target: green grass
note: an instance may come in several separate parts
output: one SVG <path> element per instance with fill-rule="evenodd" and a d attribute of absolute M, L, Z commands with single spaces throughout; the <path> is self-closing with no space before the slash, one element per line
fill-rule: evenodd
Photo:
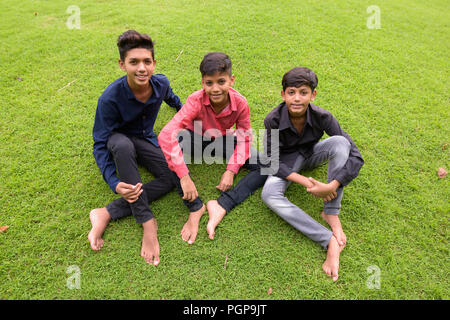
<path fill-rule="evenodd" d="M 447 1 L 302 1 L 102 1 L 18 1 L 3 0 L 0 6 L 1 67 L 0 78 L 0 225 L 9 225 L 9 229 L 0 235 L 0 299 L 449 299 L 449 178 L 439 179 L 436 173 L 439 166 L 449 170 L 449 127 L 449 14 Z M 218 228 L 214 242 L 207 239 L 205 215 L 200 224 L 200 233 L 195 244 L 190 247 L 180 239 L 179 233 L 187 217 L 187 211 L 174 190 L 152 206 L 158 220 L 162 262 L 157 268 L 147 265 L 139 255 L 142 231 L 132 217 L 111 223 L 104 235 L 105 245 L 100 252 L 92 252 L 86 239 L 91 226 L 88 217 L 91 208 L 104 206 L 116 197 L 104 182 L 92 155 L 92 129 L 97 99 L 107 85 L 123 74 L 118 67 L 117 36 L 129 28 L 148 33 L 156 40 L 157 73 L 166 73 L 174 90 L 183 101 L 200 86 L 199 63 L 206 52 L 219 50 L 228 53 L 234 62 L 235 88 L 247 98 L 251 109 L 253 129 L 262 129 L 264 116 L 280 102 L 281 77 L 290 68 L 301 65 L 312 68 L 319 76 L 317 104 L 333 113 L 358 146 L 366 162 L 358 177 L 345 190 L 341 220 L 349 243 L 342 253 L 339 282 L 334 283 L 320 270 L 326 252 L 280 219 L 260 201 L 261 189 L 226 216 Z M 225 165 L 190 165 L 192 175 L 203 200 L 218 198 L 215 188 Z M 320 221 L 321 202 L 293 184 L 286 196 Z M 81 8 L 81 30 L 66 28 L 67 7 L 73 3 Z M 366 8 L 374 3 L 381 8 L 381 29 L 368 29 Z M 81 289 L 70 290 L 66 285 L 68 266 L 77 265 L 81 271 Z M 379 266 L 381 289 L 367 288 L 368 266 Z M 173 117 L 174 110 L 163 104 L 155 127 L 157 132 Z M 308 173 L 325 181 L 326 167 Z M 142 169 L 143 180 L 152 178 Z"/>

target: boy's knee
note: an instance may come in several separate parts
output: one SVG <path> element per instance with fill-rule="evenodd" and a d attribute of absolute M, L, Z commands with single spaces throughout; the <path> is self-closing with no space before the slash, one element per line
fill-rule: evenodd
<path fill-rule="evenodd" d="M 135 154 L 135 148 L 133 143 L 129 138 L 124 135 L 118 134 L 114 134 L 116 135 L 112 135 L 108 141 L 108 147 L 109 151 L 115 155 L 118 154 Z"/>
<path fill-rule="evenodd" d="M 334 136 L 329 138 L 333 140 L 333 153 L 336 154 L 346 156 L 348 157 L 351 147 L 350 142 L 343 136 Z"/>
<path fill-rule="evenodd" d="M 274 201 L 285 196 L 284 195 L 282 192 L 276 190 L 275 191 L 273 187 L 270 183 L 266 183 L 263 188 L 261 195 L 261 198 L 264 203 L 269 206 Z"/>

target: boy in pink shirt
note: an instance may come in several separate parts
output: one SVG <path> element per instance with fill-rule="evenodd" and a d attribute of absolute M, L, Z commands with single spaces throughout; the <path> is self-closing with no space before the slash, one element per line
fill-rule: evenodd
<path fill-rule="evenodd" d="M 214 237 L 215 229 L 227 212 L 243 201 L 252 193 L 264 184 L 267 176 L 260 173 L 259 153 L 251 145 L 252 141 L 249 106 L 245 98 L 232 88 L 234 81 L 231 61 L 226 54 L 219 52 L 213 52 L 206 55 L 200 65 L 203 89 L 195 92 L 188 97 L 185 104 L 167 125 L 163 128 L 158 137 L 158 141 L 166 159 L 170 170 L 176 173 L 180 181 L 183 192 L 183 199 L 189 201 L 199 201 L 198 193 L 195 185 L 189 174 L 188 168 L 184 160 L 184 156 L 209 153 L 217 157 L 223 157 L 227 162 L 227 167 L 216 188 L 222 191 L 221 196 L 216 200 L 207 201 L 207 208 L 209 215 L 207 230 L 210 240 Z M 183 228 L 181 234 L 184 241 L 193 242 L 198 233 L 190 230 L 197 230 L 201 215 L 191 220 L 198 225 L 196 229 L 194 226 Z M 236 186 L 232 189 L 234 177 L 242 166 L 250 170 L 248 174 L 240 180 Z M 237 130 L 232 130 L 235 124 Z"/>

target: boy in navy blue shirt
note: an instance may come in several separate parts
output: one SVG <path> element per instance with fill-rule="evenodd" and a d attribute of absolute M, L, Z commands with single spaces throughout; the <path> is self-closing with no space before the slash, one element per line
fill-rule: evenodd
<path fill-rule="evenodd" d="M 148 35 L 129 30 L 120 36 L 117 43 L 120 55 L 119 65 L 126 74 L 109 85 L 99 98 L 93 130 L 94 147 L 93 154 L 104 179 L 114 193 L 120 194 L 122 198 L 118 199 L 104 208 L 91 210 L 90 217 L 92 228 L 88 236 L 92 250 L 100 250 L 104 243 L 102 236 L 109 221 L 123 217 L 125 212 L 131 211 L 137 222 L 142 224 L 144 232 L 142 243 L 141 256 L 150 264 L 158 265 L 160 249 L 157 237 L 157 223 L 148 204 L 177 187 L 178 191 L 183 193 L 178 178 L 169 170 L 163 154 L 158 144 L 157 136 L 154 132 L 153 128 L 158 112 L 163 101 L 178 111 L 183 107 L 179 97 L 173 93 L 168 78 L 162 74 L 154 74 L 155 64 L 153 42 Z M 157 178 L 143 186 L 138 169 L 138 164 L 142 165 Z M 184 201 L 192 213 L 198 211 L 202 213 L 205 209 L 201 200 L 198 198 L 192 201 Z M 188 227 L 195 224 L 186 223 Z"/>

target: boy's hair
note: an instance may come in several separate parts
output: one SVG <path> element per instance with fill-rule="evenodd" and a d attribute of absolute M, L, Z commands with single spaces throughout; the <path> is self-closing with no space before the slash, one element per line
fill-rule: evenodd
<path fill-rule="evenodd" d="M 134 30 L 128 30 L 119 36 L 117 42 L 118 50 L 119 48 L 120 59 L 124 62 L 128 51 L 137 48 L 144 48 L 150 50 L 152 54 L 152 58 L 154 59 L 154 44 L 150 36 L 146 34 L 141 34 Z"/>
<path fill-rule="evenodd" d="M 232 63 L 230 58 L 225 53 L 219 52 L 212 52 L 205 55 L 200 65 L 200 70 L 202 77 L 206 75 L 213 75 L 218 72 L 220 73 L 227 72 L 231 78 L 232 74 Z"/>
<path fill-rule="evenodd" d="M 304 67 L 295 67 L 284 74 L 282 81 L 283 91 L 285 91 L 287 87 L 299 87 L 303 85 L 306 85 L 310 87 L 312 91 L 317 87 L 318 81 L 317 75 L 313 71 L 308 68 Z"/>

